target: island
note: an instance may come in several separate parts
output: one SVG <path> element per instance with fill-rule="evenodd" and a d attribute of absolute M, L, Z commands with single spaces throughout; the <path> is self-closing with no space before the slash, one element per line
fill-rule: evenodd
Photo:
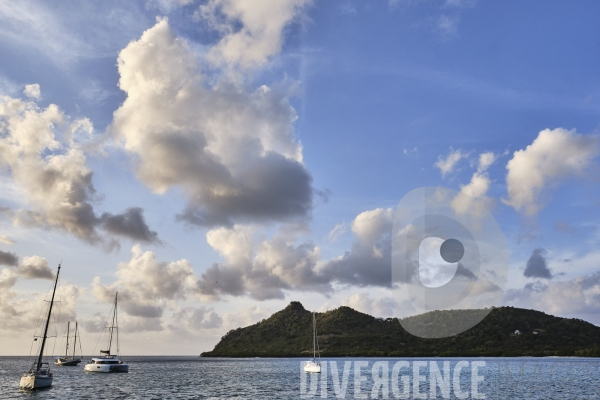
<path fill-rule="evenodd" d="M 426 339 L 414 336 L 404 330 L 397 318 L 377 318 L 343 306 L 333 310 L 316 314 L 319 348 L 322 357 L 469 357 L 556 356 L 600 357 L 600 327 L 580 319 L 556 317 L 539 311 L 508 307 L 494 307 L 483 321 L 473 328 L 455 336 L 439 339 Z M 312 313 L 304 308 L 300 302 L 292 301 L 286 308 L 251 326 L 230 330 L 211 351 L 202 353 L 201 357 L 312 357 Z M 431 326 L 444 323 L 455 313 L 469 310 L 435 311 L 411 317 Z"/>

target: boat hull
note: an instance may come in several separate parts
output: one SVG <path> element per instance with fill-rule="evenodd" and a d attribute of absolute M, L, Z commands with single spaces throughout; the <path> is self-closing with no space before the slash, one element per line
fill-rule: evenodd
<path fill-rule="evenodd" d="M 91 364 L 85 364 L 84 371 L 88 372 L 111 373 L 127 373 L 129 370 L 129 364 L 97 364 L 93 363 Z"/>
<path fill-rule="evenodd" d="M 20 388 L 25 389 L 31 390 L 36 389 L 50 387 L 52 384 L 53 377 L 48 375 L 40 375 L 26 374 L 21 377 L 20 384 Z"/>
<path fill-rule="evenodd" d="M 304 371 L 310 373 L 320 373 L 321 371 L 321 365 L 311 361 L 309 361 L 305 363 L 304 367 Z"/>
<path fill-rule="evenodd" d="M 79 359 L 56 359 L 53 363 L 57 366 L 76 366 L 82 361 Z"/>

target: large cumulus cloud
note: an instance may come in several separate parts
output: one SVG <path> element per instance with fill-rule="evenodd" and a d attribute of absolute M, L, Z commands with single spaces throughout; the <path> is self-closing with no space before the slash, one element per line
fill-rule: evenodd
<path fill-rule="evenodd" d="M 248 84 L 224 75 L 215 80 L 203 72 L 185 42 L 174 34 L 166 20 L 160 20 L 154 27 L 146 31 L 139 40 L 131 42 L 119 55 L 118 66 L 120 75 L 119 86 L 128 96 L 115 114 L 111 132 L 123 143 L 124 149 L 133 156 L 137 177 L 156 193 L 163 193 L 171 188 L 180 188 L 190 202 L 178 217 L 193 224 L 213 227 L 260 221 L 282 221 L 305 218 L 310 212 L 313 202 L 312 178 L 302 163 L 302 146 L 294 137 L 293 123 L 297 117 L 287 98 L 290 93 L 287 86 L 250 88 Z"/>
<path fill-rule="evenodd" d="M 568 130 L 561 128 L 542 130 L 534 141 L 523 150 L 516 151 L 506 167 L 508 172 L 506 178 L 508 197 L 502 201 L 529 216 L 535 215 L 543 207 L 544 203 L 540 198 L 545 191 L 566 179 L 586 177 L 592 173 L 593 162 L 600 154 L 600 136 L 579 134 L 573 130 Z"/>
<path fill-rule="evenodd" d="M 150 232 L 142 218 L 138 218 L 137 225 L 121 230 L 114 229 L 109 217 L 98 218 L 93 205 L 98 199 L 92 180 L 93 172 L 86 166 L 86 157 L 82 143 L 92 134 L 93 126 L 88 119 L 70 119 L 54 103 L 43 109 L 33 102 L 4 96 L 0 98 L 0 167 L 10 173 L 14 182 L 24 196 L 23 203 L 18 205 L 19 209 L 10 211 L 15 223 L 62 230 L 90 243 L 102 243 L 104 239 L 98 229 L 102 228 L 111 235 L 119 235 L 147 241 L 156 240 L 156 235 L 151 234 L 141 237 L 134 229 Z M 142 209 L 133 209 L 128 212 L 141 215 Z"/>

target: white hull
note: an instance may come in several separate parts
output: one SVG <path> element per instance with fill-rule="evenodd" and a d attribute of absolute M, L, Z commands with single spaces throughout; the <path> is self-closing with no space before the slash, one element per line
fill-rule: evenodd
<path fill-rule="evenodd" d="M 317 363 L 311 361 L 307 361 L 304 366 L 304 371 L 310 373 L 320 373 L 321 371 L 321 365 Z"/>
<path fill-rule="evenodd" d="M 26 374 L 21 377 L 20 384 L 20 388 L 27 389 L 36 389 L 40 388 L 51 387 L 53 378 L 54 377 L 46 375 L 34 375 Z"/>
<path fill-rule="evenodd" d="M 126 373 L 130 370 L 128 364 L 101 364 L 91 363 L 84 366 L 84 371 L 89 372 L 112 373 Z"/>

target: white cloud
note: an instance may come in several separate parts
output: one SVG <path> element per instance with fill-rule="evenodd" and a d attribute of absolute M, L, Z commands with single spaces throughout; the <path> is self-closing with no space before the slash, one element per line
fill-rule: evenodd
<path fill-rule="evenodd" d="M 89 45 L 70 32 L 61 23 L 55 14 L 43 4 L 30 2 L 26 3 L 0 3 L 0 38 L 25 48 L 30 47 L 59 63 L 63 63 L 71 61 L 80 55 L 89 53 L 90 49 Z"/>
<path fill-rule="evenodd" d="M 220 315 L 215 312 L 213 308 L 205 307 L 204 306 L 197 308 L 187 307 L 178 312 L 174 313 L 172 322 L 169 328 L 177 330 L 184 328 L 188 333 L 200 331 L 198 330 L 220 328 L 222 326 L 223 320 Z"/>
<path fill-rule="evenodd" d="M 269 59 L 280 51 L 283 41 L 284 28 L 294 21 L 302 16 L 302 12 L 311 4 L 312 0 L 264 0 L 257 2 L 251 2 L 243 0 L 209 0 L 208 4 L 201 5 L 195 17 L 205 19 L 211 26 L 224 34 L 216 46 L 210 49 L 207 56 L 208 60 L 217 65 L 225 64 L 247 68 L 264 65 Z"/>
<path fill-rule="evenodd" d="M 86 118 L 72 120 L 53 104 L 44 109 L 31 102 L 4 96 L 0 98 L 0 168 L 9 171 L 15 185 L 21 191 L 17 199 L 24 204 L 19 204 L 22 208 L 13 213 L 14 223 L 47 228 L 58 228 L 90 243 L 100 243 L 105 241 L 98 232 L 98 228 L 103 228 L 107 233 L 148 241 L 158 240 L 155 232 L 150 231 L 141 215 L 142 210 L 137 208 L 128 210 L 125 214 L 114 215 L 106 213 L 98 218 L 92 204 L 98 199 L 92 180 L 93 172 L 86 166 L 86 157 L 80 142 L 82 136 L 89 137 L 93 131 L 92 123 Z"/>
<path fill-rule="evenodd" d="M 284 298 L 283 290 L 321 291 L 326 292 L 332 290 L 327 277 L 319 276 L 315 269 L 320 257 L 320 249 L 309 242 L 296 246 L 296 235 L 282 228 L 271 238 L 255 245 L 253 237 L 256 231 L 254 227 L 236 225 L 232 228 L 218 228 L 208 232 L 207 237 L 208 243 L 225 258 L 225 264 L 213 264 L 201 277 L 198 283 L 198 292 L 202 299 L 214 300 L 223 295 L 248 295 L 259 300 L 275 298 Z"/>
<path fill-rule="evenodd" d="M 342 235 L 347 232 L 348 228 L 347 224 L 343 223 L 337 225 L 329 232 L 328 237 L 331 242 L 335 242 Z"/>
<path fill-rule="evenodd" d="M 480 154 L 479 159 L 477 172 L 482 173 L 488 169 L 496 160 L 497 159 L 497 155 L 495 153 L 491 152 L 485 152 Z"/>
<path fill-rule="evenodd" d="M 30 331 L 39 326 L 40 309 L 45 305 L 44 300 L 49 300 L 50 292 L 44 294 L 34 293 L 28 293 L 25 295 L 20 295 L 13 288 L 19 277 L 18 269 L 10 268 L 5 268 L 0 274 L 0 319 L 2 322 L 0 329 L 12 334 L 16 332 Z M 76 306 L 78 303 L 78 298 L 82 291 L 79 287 L 68 283 L 63 283 L 57 289 L 55 297 L 55 301 L 60 301 L 60 307 L 54 308 L 53 313 L 59 321 L 76 320 Z"/>
<path fill-rule="evenodd" d="M 352 231 L 361 241 L 370 243 L 376 241 L 382 234 L 391 232 L 392 227 L 393 211 L 390 207 L 386 209 L 381 208 L 376 209 L 363 212 L 356 217 L 352 223 Z"/>
<path fill-rule="evenodd" d="M 287 103 L 288 89 L 262 86 L 253 91 L 243 84 L 221 80 L 211 88 L 207 76 L 199 74 L 195 59 L 185 43 L 172 32 L 167 21 L 163 19 L 144 33 L 138 41 L 131 42 L 119 55 L 120 88 L 127 93 L 127 99 L 114 114 L 112 131 L 133 157 L 138 179 L 158 194 L 171 188 L 180 187 L 190 202 L 179 218 L 189 223 L 207 226 L 231 225 L 237 222 L 278 221 L 307 217 L 313 205 L 312 178 L 302 163 L 302 147 L 294 138 L 293 123 L 296 119 L 295 110 Z"/>
<path fill-rule="evenodd" d="M 575 130 L 566 130 L 562 128 L 542 130 L 534 141 L 524 149 L 516 151 L 506 167 L 508 171 L 506 179 L 508 194 L 508 198 L 502 199 L 504 203 L 530 216 L 534 215 L 543 207 L 543 203 L 540 199 L 541 195 L 550 187 L 555 186 L 561 181 L 570 178 L 585 177 L 590 171 L 593 161 L 600 153 L 600 135 L 584 135 L 576 133 Z"/>
<path fill-rule="evenodd" d="M 55 273 L 50 268 L 46 259 L 39 256 L 35 255 L 33 256 L 23 257 L 21 264 L 18 268 L 19 274 L 25 278 L 32 279 L 47 279 L 51 280 L 55 278 Z"/>
<path fill-rule="evenodd" d="M 503 298 L 503 304 L 526 308 L 531 308 L 560 316 L 582 318 L 596 324 L 600 324 L 600 273 L 593 274 L 562 281 L 551 281 L 547 283 L 536 282 L 527 284 L 523 289 L 515 289 L 507 290 Z"/>
<path fill-rule="evenodd" d="M 271 316 L 272 312 L 268 309 L 262 308 L 255 306 L 250 306 L 248 307 L 240 308 L 233 312 L 224 314 L 223 317 L 223 327 L 226 329 L 235 329 L 241 327 L 245 327 L 256 323 Z"/>
<path fill-rule="evenodd" d="M 390 297 L 380 297 L 373 300 L 368 293 L 364 292 L 359 293 L 356 293 L 348 297 L 341 300 L 341 305 L 346 306 L 358 311 L 377 317 L 391 317 L 395 316 L 394 310 L 395 304 L 394 299 Z"/>
<path fill-rule="evenodd" d="M 460 149 L 454 150 L 450 147 L 450 152 L 446 158 L 444 158 L 440 155 L 437 161 L 434 165 L 435 167 L 439 168 L 442 174 L 442 177 L 444 177 L 449 173 L 453 172 L 458 162 L 462 159 L 468 157 L 468 153 L 463 153 Z"/>
<path fill-rule="evenodd" d="M 223 256 L 225 262 L 221 264 L 214 264 L 203 273 L 198 282 L 197 291 L 202 300 L 215 300 L 227 295 L 234 296 L 247 296 L 260 300 L 286 297 L 284 291 L 308 291 L 329 294 L 333 291 L 333 284 L 362 287 L 369 286 L 389 287 L 391 283 L 391 235 L 393 210 L 381 208 L 360 213 L 352 223 L 352 230 L 355 236 L 351 249 L 340 256 L 329 260 L 321 260 L 320 249 L 311 242 L 307 242 L 297 245 L 298 233 L 283 226 L 271 239 L 256 242 L 254 238 L 257 234 L 258 228 L 250 226 L 236 225 L 232 228 L 221 227 L 209 231 L 207 235 L 208 243 Z"/>
<path fill-rule="evenodd" d="M 6 244 L 6 245 L 10 245 L 14 244 L 14 241 L 7 236 L 5 235 L 0 235 L 0 242 Z"/>
<path fill-rule="evenodd" d="M 95 217 L 90 203 L 95 191 L 91 182 L 92 172 L 86 167 L 84 153 L 77 147 L 62 148 L 54 133 L 60 126 L 71 128 L 70 122 L 54 104 L 42 110 L 33 103 L 7 97 L 0 99 L 0 131 L 4 134 L 0 141 L 0 166 L 10 170 L 15 183 L 23 190 L 27 197 L 27 202 L 33 207 L 33 211 L 22 211 L 17 216 L 17 220 L 21 222 L 52 227 L 59 227 L 89 241 L 96 240 L 93 224 Z M 86 120 L 85 129 L 92 129 L 91 123 Z"/>
<path fill-rule="evenodd" d="M 486 196 L 491 184 L 490 176 L 486 171 L 495 161 L 497 157 L 493 152 L 486 152 L 479 155 L 477 170 L 473 175 L 469 184 L 461 186 L 461 192 L 468 196 L 457 196 L 451 202 L 451 206 L 457 215 L 461 215 L 470 214 L 474 216 L 480 216 L 494 206 L 494 201 L 490 198 Z"/>
<path fill-rule="evenodd" d="M 34 84 L 26 85 L 24 90 L 23 93 L 28 97 L 35 100 L 39 100 L 41 97 L 40 85 L 36 83 L 37 84 Z"/>
<path fill-rule="evenodd" d="M 119 263 L 117 267 L 117 280 L 109 285 L 103 285 L 99 277 L 95 277 L 92 284 L 93 289 L 92 293 L 100 301 L 108 303 L 113 301 L 115 293 L 119 292 L 120 303 L 125 313 L 132 317 L 149 318 L 160 318 L 167 306 L 176 307 L 177 301 L 187 299 L 190 290 L 197 283 L 190 263 L 184 259 L 167 263 L 158 261 L 154 253 L 150 251 L 142 252 L 140 246 L 135 245 L 131 251 L 131 259 L 126 263 Z"/>

